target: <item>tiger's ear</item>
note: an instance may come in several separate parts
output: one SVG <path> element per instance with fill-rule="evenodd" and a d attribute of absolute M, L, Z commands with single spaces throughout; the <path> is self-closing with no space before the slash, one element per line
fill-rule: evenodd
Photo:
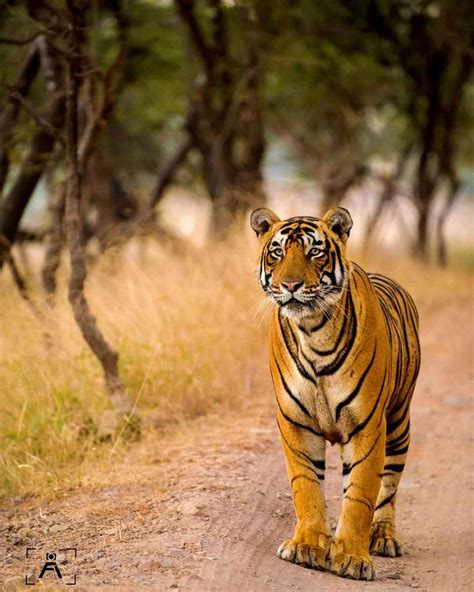
<path fill-rule="evenodd" d="M 341 240 L 345 244 L 348 240 L 353 223 L 351 216 L 348 210 L 342 207 L 336 207 L 327 211 L 322 220 Z"/>
<path fill-rule="evenodd" d="M 280 221 L 280 218 L 271 210 L 267 208 L 258 208 L 252 212 L 250 219 L 251 226 L 260 239 L 275 223 Z"/>

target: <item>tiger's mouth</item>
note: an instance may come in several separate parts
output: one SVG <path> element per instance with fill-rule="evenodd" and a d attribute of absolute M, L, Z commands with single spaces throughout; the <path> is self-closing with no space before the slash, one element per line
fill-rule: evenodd
<path fill-rule="evenodd" d="M 318 308 L 317 300 L 313 298 L 301 298 L 296 295 L 292 295 L 288 298 L 282 298 L 272 293 L 273 298 L 272 298 L 284 315 L 288 317 L 299 318 L 313 314 Z"/>
<path fill-rule="evenodd" d="M 301 318 L 312 315 L 318 308 L 317 302 L 313 301 L 301 301 L 296 298 L 292 297 L 291 299 L 285 302 L 276 302 L 283 315 L 288 317 L 295 318 Z"/>
<path fill-rule="evenodd" d="M 282 298 L 281 294 L 270 293 L 273 300 L 278 306 L 285 316 L 296 318 L 300 318 L 311 315 L 315 313 L 320 313 L 327 314 L 330 307 L 334 304 L 339 301 L 342 293 L 341 289 L 335 286 L 320 288 L 310 295 L 305 296 L 296 294 L 292 295 L 288 298 Z"/>
<path fill-rule="evenodd" d="M 310 302 L 301 300 L 293 296 L 287 300 L 283 302 L 284 301 L 277 301 L 280 307 L 289 307 L 296 306 L 311 307 L 311 303 Z"/>

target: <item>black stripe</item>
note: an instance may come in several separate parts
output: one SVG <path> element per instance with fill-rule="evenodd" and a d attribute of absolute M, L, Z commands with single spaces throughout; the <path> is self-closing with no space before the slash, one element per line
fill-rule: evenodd
<path fill-rule="evenodd" d="M 295 344 L 296 344 L 297 356 L 300 354 L 312 369 L 312 362 L 307 356 L 300 345 L 299 341 L 294 332 L 290 322 L 288 320 L 286 323 L 292 339 Z"/>
<path fill-rule="evenodd" d="M 343 465 L 343 475 L 349 475 L 354 468 L 354 467 L 360 464 L 366 460 L 374 450 L 377 443 L 381 435 L 382 434 L 378 434 L 378 435 L 368 452 L 360 459 L 357 461 L 349 465 Z"/>
<path fill-rule="evenodd" d="M 379 403 L 384 390 L 386 381 L 387 373 L 385 373 L 383 382 L 379 393 L 376 401 L 372 409 L 369 414 L 363 422 L 357 425 L 354 429 L 349 435 L 347 440 L 342 444 L 347 444 L 352 438 L 355 435 L 360 431 L 365 428 L 365 427 L 369 422 L 373 415 Z"/>
<path fill-rule="evenodd" d="M 305 335 L 309 336 L 311 335 L 310 331 L 309 331 L 304 327 L 302 325 L 298 325 L 299 330 L 303 332 Z"/>
<path fill-rule="evenodd" d="M 375 357 L 377 347 L 375 342 L 372 358 L 367 367 L 361 376 L 354 390 L 342 401 L 337 405 L 335 412 L 335 419 L 337 423 L 341 412 L 344 407 L 348 405 L 352 402 L 359 392 L 366 377 L 373 364 Z"/>
<path fill-rule="evenodd" d="M 354 306 L 352 298 L 350 299 L 351 305 L 351 315 L 352 319 L 351 328 L 351 333 L 349 338 L 346 342 L 333 362 L 325 366 L 314 368 L 316 375 L 321 376 L 330 375 L 337 371 L 342 365 L 346 359 L 354 344 L 357 332 L 357 318 L 355 314 Z"/>
<path fill-rule="evenodd" d="M 345 499 L 355 502 L 360 503 L 364 505 L 368 508 L 370 512 L 373 512 L 374 508 L 373 509 L 373 504 L 368 501 L 362 500 L 358 498 L 353 498 L 347 495 L 345 495 L 344 498 Z"/>
<path fill-rule="evenodd" d="M 395 472 L 402 472 L 404 469 L 405 465 L 403 464 L 399 464 L 393 463 L 395 464 L 389 464 L 384 466 L 384 470 Z"/>
<path fill-rule="evenodd" d="M 302 402 L 294 395 L 286 382 L 284 378 L 281 370 L 276 358 L 274 358 L 275 364 L 277 368 L 281 381 L 285 391 L 301 410 L 304 414 L 312 419 L 312 418 L 309 412 Z"/>
<path fill-rule="evenodd" d="M 398 352 L 397 365 L 400 363 L 401 367 L 403 357 L 407 356 L 403 367 L 406 375 L 402 381 L 397 371 L 397 386 L 400 391 L 405 383 L 411 362 L 410 347 L 408 340 L 408 331 L 403 329 L 406 325 L 406 321 L 409 317 L 404 290 L 395 282 L 389 278 L 384 278 L 383 287 L 379 284 L 375 284 L 380 291 L 384 293 L 394 308 L 394 317 L 396 330 L 400 329 L 400 340 L 403 340 L 404 348 L 402 348 L 400 342 L 400 348 Z"/>
<path fill-rule="evenodd" d="M 320 323 L 310 328 L 310 333 L 314 333 L 318 331 L 326 324 L 328 320 L 332 318 L 332 309 L 330 312 L 327 317 L 323 312 L 323 317 Z"/>
<path fill-rule="evenodd" d="M 293 453 L 297 457 L 308 462 L 313 462 L 308 456 L 303 453 L 299 452 L 290 445 L 286 439 L 284 435 L 277 417 L 277 423 L 281 437 L 285 444 Z M 298 461 L 301 466 L 304 466 L 306 469 L 316 475 L 315 469 L 311 465 Z"/>
<path fill-rule="evenodd" d="M 387 448 L 386 451 L 386 456 L 388 457 L 401 455 L 406 454 L 409 448 L 408 444 L 407 446 L 404 447 L 399 449 Z"/>
<path fill-rule="evenodd" d="M 297 480 L 298 479 L 304 479 L 308 481 L 313 482 L 319 485 L 319 475 L 317 479 L 312 478 L 305 475 L 299 474 L 292 478 L 290 482 L 290 487 L 294 486 L 293 485 L 293 482 Z"/>
<path fill-rule="evenodd" d="M 409 412 L 410 404 L 409 406 L 410 401 L 410 397 L 407 395 L 405 398 L 404 402 L 406 402 L 406 407 L 403 412 L 399 419 L 388 425 L 387 431 L 387 435 L 391 434 L 394 431 L 404 422 Z"/>
<path fill-rule="evenodd" d="M 304 466 L 312 473 L 316 474 L 317 465 L 322 461 L 312 459 L 309 455 L 297 450 L 291 446 L 285 437 L 282 430 L 279 422 L 277 417 L 277 423 L 281 437 L 284 442 L 288 448 L 292 451 L 294 455 L 303 460 L 305 460 L 314 466 L 310 466 L 305 464 L 301 465 Z"/>
<path fill-rule="evenodd" d="M 409 435 L 410 426 L 410 422 L 409 421 L 403 432 L 398 436 L 392 440 L 387 440 L 387 447 L 391 447 L 401 445 L 402 441 L 406 439 Z M 388 425 L 390 425 L 390 423 L 388 420 Z"/>
<path fill-rule="evenodd" d="M 394 492 L 384 500 L 377 505 L 375 509 L 376 511 L 381 508 L 387 504 L 391 502 L 391 500 L 395 497 L 396 493 L 396 491 Z"/>
<path fill-rule="evenodd" d="M 316 381 L 307 371 L 302 364 L 300 360 L 293 350 L 291 346 L 288 342 L 288 338 L 282 324 L 281 313 L 278 309 L 278 317 L 279 327 L 285 343 L 286 348 L 295 364 L 300 374 L 307 380 L 316 385 Z"/>
<path fill-rule="evenodd" d="M 346 274 L 343 264 L 341 255 L 341 251 L 339 245 L 336 243 L 334 243 L 335 248 L 338 262 L 340 268 L 341 274 L 341 281 L 340 286 L 344 285 L 345 278 Z"/>
<path fill-rule="evenodd" d="M 347 310 L 348 308 L 348 299 L 351 298 L 350 290 L 346 291 L 346 296 L 344 306 L 342 313 L 344 315 L 340 330 L 335 343 L 333 347 L 327 350 L 318 350 L 310 345 L 312 352 L 320 356 L 325 356 L 333 354 L 336 352 L 346 332 L 347 323 L 351 320 Z"/>
<path fill-rule="evenodd" d="M 301 429 L 306 430 L 317 436 L 321 436 L 322 434 L 318 432 L 311 427 L 300 423 L 288 416 L 283 410 L 281 406 L 277 396 L 275 396 L 279 410 L 283 417 L 290 423 L 296 427 L 300 428 Z"/>
<path fill-rule="evenodd" d="M 322 461 L 317 460 L 316 461 L 312 461 L 316 468 L 322 471 L 325 471 L 325 460 L 320 460 Z"/>

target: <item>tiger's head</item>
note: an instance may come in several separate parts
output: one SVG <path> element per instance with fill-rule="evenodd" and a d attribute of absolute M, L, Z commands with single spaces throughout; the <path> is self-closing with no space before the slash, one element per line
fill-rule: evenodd
<path fill-rule="evenodd" d="M 294 217 L 283 221 L 272 211 L 266 208 L 258 208 L 251 213 L 251 225 L 262 245 L 259 269 L 259 279 L 264 291 L 281 309 L 286 317 L 301 318 L 310 315 L 317 310 L 325 312 L 329 306 L 340 299 L 347 284 L 349 272 L 349 264 L 345 254 L 345 247 L 353 223 L 350 214 L 345 208 L 338 207 L 329 210 L 321 219 L 314 217 Z"/>

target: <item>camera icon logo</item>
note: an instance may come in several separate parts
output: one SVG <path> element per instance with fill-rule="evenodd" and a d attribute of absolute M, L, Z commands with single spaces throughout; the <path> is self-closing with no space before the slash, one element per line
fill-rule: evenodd
<path fill-rule="evenodd" d="M 62 573 L 63 569 L 67 571 L 71 569 L 70 565 L 77 557 L 77 548 L 69 547 L 57 549 L 58 554 L 54 551 L 47 551 L 41 554 L 45 559 L 43 564 L 37 577 L 33 574 L 29 574 L 25 575 L 25 584 L 28 586 L 35 585 L 44 581 L 48 581 L 51 583 L 55 580 L 69 586 L 74 586 L 77 582 L 77 575 L 74 573 Z M 35 551 L 35 548 L 26 548 L 26 558 L 31 560 Z"/>

